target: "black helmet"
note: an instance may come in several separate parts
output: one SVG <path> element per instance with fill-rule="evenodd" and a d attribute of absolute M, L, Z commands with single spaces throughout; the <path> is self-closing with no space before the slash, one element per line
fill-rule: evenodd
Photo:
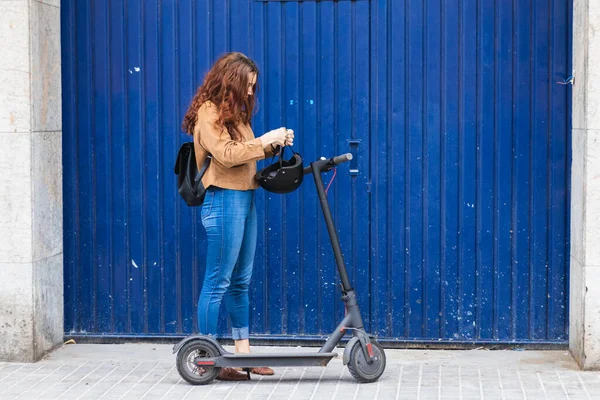
<path fill-rule="evenodd" d="M 288 160 L 283 160 L 284 147 L 279 154 L 279 160 L 257 172 L 256 179 L 259 185 L 266 190 L 272 192 L 280 194 L 290 193 L 298 188 L 303 181 L 304 171 L 303 162 L 301 156 L 292 150 L 293 156 Z"/>

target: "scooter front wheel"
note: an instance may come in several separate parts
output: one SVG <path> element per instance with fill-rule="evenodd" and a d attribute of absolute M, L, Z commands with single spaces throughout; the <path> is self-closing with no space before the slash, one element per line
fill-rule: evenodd
<path fill-rule="evenodd" d="M 221 355 L 219 351 L 214 345 L 207 341 L 203 340 L 194 340 L 185 344 L 179 351 L 177 355 L 176 362 L 177 369 L 181 377 L 188 382 L 194 385 L 203 385 L 208 384 L 214 380 L 220 372 L 220 368 L 216 367 L 199 367 L 195 362 L 200 358 L 215 358 Z"/>
<path fill-rule="evenodd" d="M 358 382 L 365 383 L 374 382 L 378 380 L 385 370 L 386 364 L 386 358 L 383 347 L 376 341 L 372 339 L 371 343 L 374 356 L 371 364 L 369 364 L 362 348 L 360 341 L 355 342 L 351 351 L 348 366 L 350 373 Z"/>

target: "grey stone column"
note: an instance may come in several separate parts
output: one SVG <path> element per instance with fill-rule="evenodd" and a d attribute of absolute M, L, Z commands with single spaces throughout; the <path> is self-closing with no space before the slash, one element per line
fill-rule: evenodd
<path fill-rule="evenodd" d="M 60 0 L 1 0 L 0 5 L 0 272 L 0 360 L 36 361 L 46 352 L 62 342 L 63 334 L 63 261 L 62 227 L 62 165 L 61 142 L 62 131 L 60 33 Z"/>
<path fill-rule="evenodd" d="M 582 369 L 600 369 L 600 0 L 574 0 L 574 12 L 573 60 L 575 80 L 573 88 L 572 144 L 571 213 L 570 301 L 570 350 Z"/>

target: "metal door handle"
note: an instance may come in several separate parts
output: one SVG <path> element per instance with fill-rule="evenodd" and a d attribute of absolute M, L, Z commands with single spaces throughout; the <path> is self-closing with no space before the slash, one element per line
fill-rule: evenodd
<path fill-rule="evenodd" d="M 361 140 L 357 139 L 350 139 L 352 140 L 348 140 L 348 141 L 350 148 L 350 152 L 353 156 L 351 162 L 349 171 L 351 176 L 357 176 L 359 172 L 358 165 L 358 147 Z"/>

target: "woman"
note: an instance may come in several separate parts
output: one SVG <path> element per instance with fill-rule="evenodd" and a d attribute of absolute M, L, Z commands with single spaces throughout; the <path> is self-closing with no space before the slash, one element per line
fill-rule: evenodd
<path fill-rule="evenodd" d="M 212 161 L 202 180 L 207 192 L 201 211 L 202 222 L 207 233 L 208 245 L 205 277 L 198 304 L 198 327 L 201 334 L 216 334 L 219 308 L 224 296 L 231 323 L 236 352 L 249 353 L 249 303 L 248 288 L 251 277 L 257 237 L 257 222 L 254 193 L 258 186 L 254 179 L 256 171 L 256 161 L 272 156 L 278 145 L 293 145 L 294 131 L 281 128 L 266 133 L 258 138 L 254 136 L 251 125 L 257 87 L 258 70 L 254 62 L 241 53 L 229 53 L 218 59 L 193 98 L 183 122 L 183 130 L 193 136 L 196 156 L 200 168 L 208 152 L 212 155 Z M 217 379 L 226 380 L 246 380 L 248 376 L 232 368 L 222 368 Z M 251 368 L 252 374 L 273 375 L 271 368 Z"/>

